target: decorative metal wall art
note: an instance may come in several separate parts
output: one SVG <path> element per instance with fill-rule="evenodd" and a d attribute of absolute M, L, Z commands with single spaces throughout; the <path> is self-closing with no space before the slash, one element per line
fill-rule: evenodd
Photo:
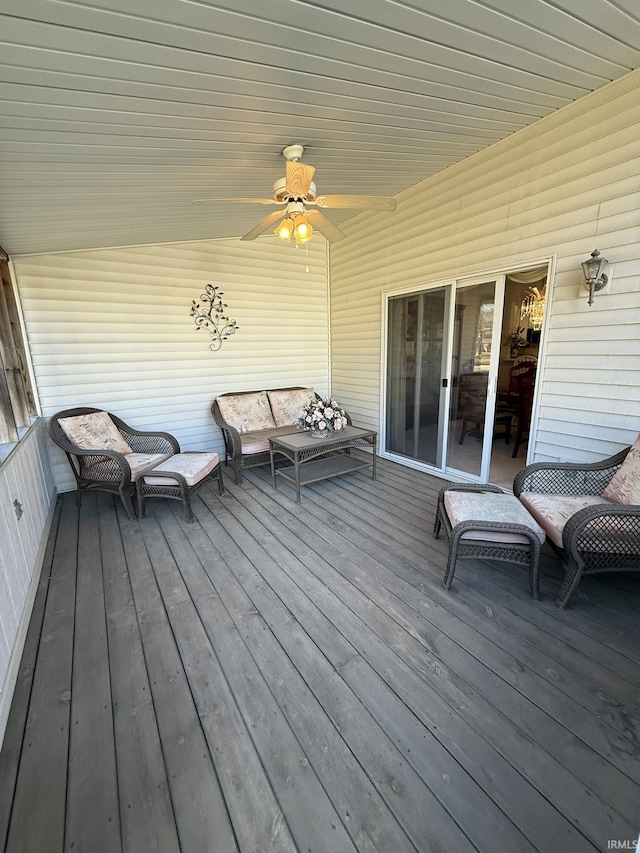
<path fill-rule="evenodd" d="M 224 340 L 235 333 L 239 327 L 235 319 L 231 320 L 225 312 L 228 305 L 221 300 L 223 293 L 218 286 L 207 284 L 205 292 L 201 294 L 200 299 L 204 305 L 193 300 L 190 315 L 195 320 L 196 332 L 205 327 L 209 332 L 212 339 L 209 349 L 216 351 L 220 349 Z"/>

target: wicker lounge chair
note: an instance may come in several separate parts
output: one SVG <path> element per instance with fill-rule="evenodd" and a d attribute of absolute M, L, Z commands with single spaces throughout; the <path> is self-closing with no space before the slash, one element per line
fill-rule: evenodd
<path fill-rule="evenodd" d="M 515 478 L 513 491 L 546 532 L 550 542 L 563 561 L 565 574 L 557 599 L 559 607 L 565 607 L 583 575 L 614 571 L 640 571 L 640 505 L 635 503 L 622 503 L 607 497 L 608 488 L 630 452 L 629 447 L 613 456 L 597 463 L 535 463 L 524 468 Z"/>
<path fill-rule="evenodd" d="M 82 491 L 99 490 L 119 494 L 129 518 L 135 518 L 136 514 L 132 500 L 137 476 L 153 467 L 169 457 L 180 452 L 180 445 L 176 438 L 165 432 L 149 432 L 136 430 L 114 415 L 95 408 L 79 407 L 58 412 L 49 419 L 48 429 L 50 437 L 65 452 L 77 483 L 77 502 L 79 506 Z M 90 415 L 99 415 L 109 428 L 109 420 L 114 428 L 115 440 L 108 441 L 102 448 L 83 448 L 69 438 L 65 428 L 71 422 L 67 420 Z M 121 450 L 110 449 L 121 446 Z"/>

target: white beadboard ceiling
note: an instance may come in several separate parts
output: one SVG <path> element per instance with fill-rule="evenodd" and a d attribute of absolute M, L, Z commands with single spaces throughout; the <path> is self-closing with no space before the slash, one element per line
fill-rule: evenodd
<path fill-rule="evenodd" d="M 0 0 L 0 245 L 13 254 L 241 236 L 271 209 L 260 205 L 196 206 L 192 198 L 270 196 L 273 182 L 285 173 L 281 149 L 294 141 L 306 145 L 304 160 L 317 167 L 315 180 L 321 194 L 396 194 L 640 66 L 640 4 L 635 0 L 289 0 L 209 2 L 197 0 Z M 338 224 L 355 212 L 332 210 L 328 216 Z"/>

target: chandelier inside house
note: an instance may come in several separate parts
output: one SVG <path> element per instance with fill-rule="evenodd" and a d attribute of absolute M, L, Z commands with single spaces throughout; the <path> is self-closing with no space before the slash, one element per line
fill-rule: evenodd
<path fill-rule="evenodd" d="M 521 320 L 526 321 L 526 325 L 534 330 L 539 331 L 542 327 L 545 309 L 546 299 L 546 283 L 541 289 L 534 287 L 530 287 L 521 304 Z"/>

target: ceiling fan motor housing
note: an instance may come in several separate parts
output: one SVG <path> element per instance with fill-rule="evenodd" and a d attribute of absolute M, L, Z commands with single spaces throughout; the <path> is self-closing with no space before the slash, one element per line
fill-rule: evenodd
<path fill-rule="evenodd" d="M 296 200 L 286 189 L 287 178 L 283 177 L 275 182 L 273 186 L 273 198 L 278 202 L 283 202 Z M 312 181 L 306 194 L 301 200 L 303 201 L 312 202 L 317 198 L 316 184 Z"/>

